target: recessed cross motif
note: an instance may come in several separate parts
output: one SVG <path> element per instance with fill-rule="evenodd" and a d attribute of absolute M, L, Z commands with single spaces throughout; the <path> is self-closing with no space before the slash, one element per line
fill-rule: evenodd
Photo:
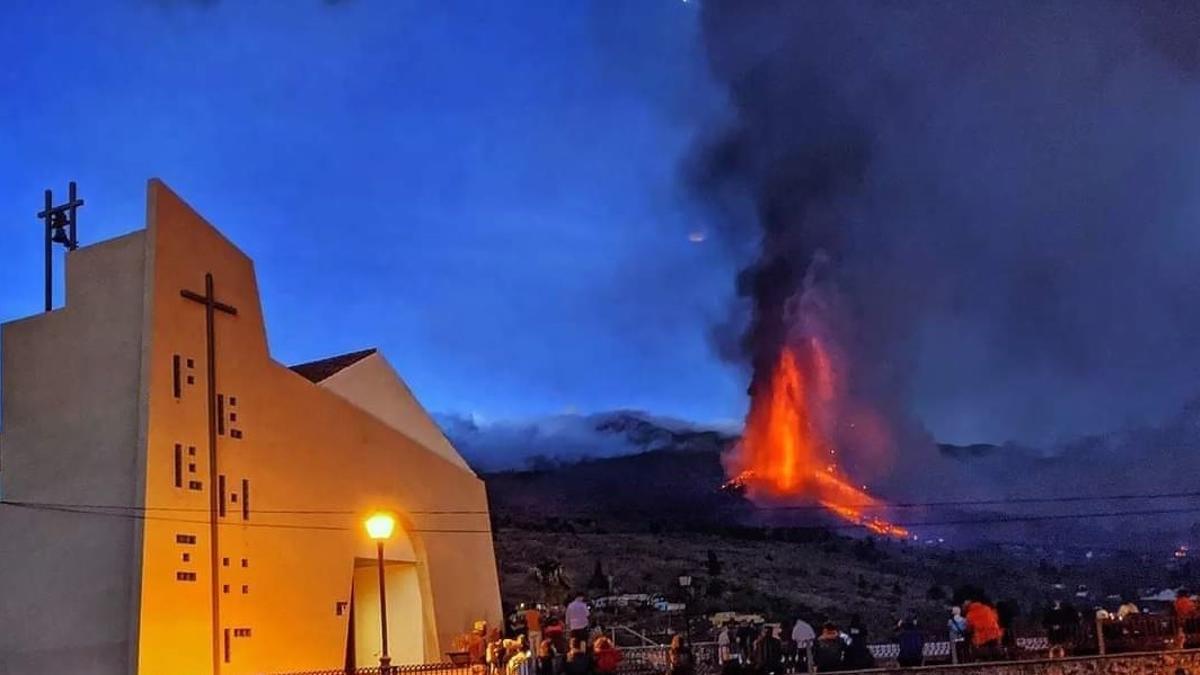
<path fill-rule="evenodd" d="M 237 316 L 237 309 L 216 299 L 212 274 L 205 274 L 205 289 L 203 294 L 184 289 L 179 292 L 183 298 L 203 305 L 205 309 L 207 372 L 207 390 L 209 459 L 210 545 L 211 592 L 212 612 L 212 643 L 213 673 L 219 673 L 222 653 L 219 606 L 220 602 L 220 559 L 218 543 L 218 526 L 219 510 L 224 507 L 215 487 L 218 483 L 218 455 L 217 441 L 218 411 L 216 371 L 215 315 L 219 312 L 232 316 Z"/>

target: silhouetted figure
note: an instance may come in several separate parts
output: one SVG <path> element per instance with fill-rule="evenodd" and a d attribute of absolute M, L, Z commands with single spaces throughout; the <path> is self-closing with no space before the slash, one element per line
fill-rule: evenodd
<path fill-rule="evenodd" d="M 813 660 L 818 672 L 836 671 L 843 668 L 844 654 L 846 649 L 846 645 L 835 624 L 826 622 L 813 646 Z"/>
<path fill-rule="evenodd" d="M 1004 655 L 1011 659 L 1017 657 L 1018 646 L 1016 640 L 1016 635 L 1013 627 L 1020 612 L 1019 604 L 1012 600 L 1003 600 L 996 603 L 995 607 L 1002 632 L 1001 644 Z"/>
<path fill-rule="evenodd" d="M 899 665 L 905 668 L 923 666 L 925 639 L 914 620 L 909 619 L 901 622 L 897 636 L 899 651 L 897 660 Z"/>
<path fill-rule="evenodd" d="M 668 675 L 695 675 L 695 657 L 689 645 L 685 644 L 682 636 L 677 634 L 673 638 L 668 653 Z"/>
<path fill-rule="evenodd" d="M 759 637 L 754 644 L 752 658 L 752 663 L 758 675 L 780 675 L 782 671 L 782 643 L 774 634 L 774 629 L 770 627 L 764 627 Z"/>
<path fill-rule="evenodd" d="M 540 643 L 538 647 L 536 667 L 536 675 L 560 675 L 558 668 L 558 662 L 552 640 L 545 638 Z"/>
<path fill-rule="evenodd" d="M 736 641 L 738 654 L 743 663 L 749 662 L 751 654 L 752 646 L 756 636 L 756 632 L 753 626 L 746 624 L 741 624 L 736 631 Z"/>
<path fill-rule="evenodd" d="M 1080 620 L 1079 613 L 1071 605 L 1055 599 L 1043 616 L 1043 626 L 1046 630 L 1048 641 L 1050 645 L 1049 658 L 1061 658 L 1067 655 L 1073 648 Z"/>
<path fill-rule="evenodd" d="M 844 656 L 845 667 L 849 669 L 869 669 L 874 667 L 875 659 L 868 647 L 868 635 L 867 630 L 859 615 L 853 615 L 847 633 L 849 639 Z"/>
<path fill-rule="evenodd" d="M 566 675 L 589 675 L 592 671 L 591 657 L 588 653 L 585 641 L 573 637 L 570 643 L 570 647 L 567 653 L 565 663 L 565 671 Z"/>

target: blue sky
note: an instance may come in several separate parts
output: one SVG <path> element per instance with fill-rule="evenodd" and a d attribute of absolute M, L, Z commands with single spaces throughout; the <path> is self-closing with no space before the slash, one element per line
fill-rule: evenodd
<path fill-rule="evenodd" d="M 736 261 L 712 242 L 692 243 L 687 236 L 699 220 L 682 191 L 679 164 L 698 129 L 723 113 L 723 95 L 706 77 L 694 4 L 670 0 L 571 2 L 412 2 L 401 0 L 56 1 L 15 0 L 0 9 L 0 320 L 39 312 L 41 300 L 40 227 L 35 217 L 43 189 L 76 180 L 87 203 L 80 215 L 84 245 L 141 227 L 146 178 L 162 177 L 257 261 L 272 350 L 282 362 L 297 362 L 372 345 L 381 347 L 431 409 L 500 418 L 630 407 L 699 420 L 739 418 L 745 406 L 744 375 L 715 357 L 708 336 L 730 301 Z"/>

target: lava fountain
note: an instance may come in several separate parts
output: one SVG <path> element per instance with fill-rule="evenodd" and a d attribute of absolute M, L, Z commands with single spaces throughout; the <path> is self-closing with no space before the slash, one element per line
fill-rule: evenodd
<path fill-rule="evenodd" d="M 730 486 L 741 487 L 754 502 L 778 505 L 812 504 L 821 506 L 842 519 L 881 535 L 902 538 L 910 536 L 908 530 L 885 520 L 878 514 L 886 505 L 851 482 L 839 464 L 837 450 L 828 432 L 830 414 L 836 416 L 836 375 L 831 366 L 828 352 L 816 337 L 783 348 L 769 377 L 758 377 L 751 391 L 751 402 L 742 439 L 724 459 Z"/>

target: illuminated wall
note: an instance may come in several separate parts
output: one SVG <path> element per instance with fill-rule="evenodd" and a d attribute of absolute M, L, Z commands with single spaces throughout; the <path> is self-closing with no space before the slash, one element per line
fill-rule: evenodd
<path fill-rule="evenodd" d="M 61 599 L 84 623 L 79 635 L 57 630 L 40 641 L 50 652 L 88 641 L 95 632 L 115 657 L 80 673 L 251 673 L 339 667 L 345 662 L 352 595 L 366 594 L 361 563 L 375 560 L 375 548 L 361 529 L 362 515 L 383 507 L 399 514 L 403 531 L 387 546 L 389 596 L 394 662 L 442 660 L 453 638 L 479 619 L 499 622 L 499 596 L 484 486 L 447 444 L 405 387 L 378 353 L 317 384 L 270 359 L 252 262 L 160 182 L 150 182 L 146 231 L 130 238 L 125 255 L 103 255 L 104 246 L 79 249 L 68 264 L 95 255 L 90 282 L 134 306 L 116 326 L 94 317 L 71 327 L 78 334 L 100 333 L 122 359 L 92 366 L 99 375 L 112 370 L 111 391 L 97 384 L 78 405 L 88 414 L 113 417 L 105 452 L 84 451 L 84 465 L 58 460 L 66 446 L 87 446 L 87 430 L 69 439 L 53 435 L 51 422 L 23 425 L 19 418 L 46 414 L 10 388 L 8 363 L 43 354 L 33 345 L 64 330 L 51 315 L 37 318 L 5 347 L 5 462 L 10 454 L 23 460 L 5 467 L 6 495 L 10 476 L 30 475 L 38 493 L 69 504 L 87 495 L 132 507 L 144 520 L 35 512 L 65 543 L 28 539 L 16 548 L 0 546 L 0 568 L 7 574 L 11 558 L 27 560 L 71 549 L 76 539 L 102 547 L 99 568 L 69 562 L 59 573 L 83 584 L 82 598 L 64 592 Z M 46 488 L 64 473 L 72 477 L 90 463 L 115 476 L 93 495 Z M 379 649 L 361 624 L 353 648 L 362 655 Z M 0 520 L 0 541 L 25 526 L 7 513 Z M 21 657 L 22 648 L 0 639 L 0 659 Z M 104 519 L 107 545 L 83 533 Z M 136 261 L 141 282 L 114 285 Z M 72 373 L 40 373 L 67 386 Z M 356 599 L 355 614 L 364 625 L 371 617 Z M 93 316 L 71 298 L 67 312 Z M 0 614 L 0 637 L 9 629 L 9 612 Z M 218 304 L 211 309 L 201 302 L 210 288 Z M 18 431 L 10 436 L 9 418 L 16 416 Z M 19 381 L 35 377 L 16 368 Z M 403 410 L 379 404 L 391 399 Z"/>

